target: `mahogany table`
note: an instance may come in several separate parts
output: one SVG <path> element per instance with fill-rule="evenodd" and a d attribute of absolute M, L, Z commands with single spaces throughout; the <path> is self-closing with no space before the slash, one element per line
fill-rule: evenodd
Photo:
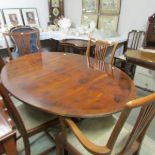
<path fill-rule="evenodd" d="M 149 69 L 155 70 L 155 53 L 140 51 L 142 50 L 127 50 L 127 52 L 125 54 L 127 61 L 131 62 L 140 66 L 145 67 Z"/>
<path fill-rule="evenodd" d="M 103 71 L 96 71 L 92 68 L 88 68 L 86 62 L 86 57 L 82 55 L 73 54 L 69 53 L 65 54 L 64 53 L 54 52 L 49 53 L 43 52 L 45 53 L 39 53 L 26 55 L 21 57 L 6 64 L 2 70 L 1 75 L 1 79 L 3 84 L 11 94 L 28 104 L 39 109 L 41 109 L 47 112 L 61 116 L 86 118 L 87 117 L 96 117 L 108 115 L 121 111 L 125 103 L 135 98 L 136 90 L 135 86 L 132 80 L 123 72 L 117 68 L 106 65 Z"/>

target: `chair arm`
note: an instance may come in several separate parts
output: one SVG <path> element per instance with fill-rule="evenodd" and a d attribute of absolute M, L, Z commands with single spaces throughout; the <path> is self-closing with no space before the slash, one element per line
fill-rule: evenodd
<path fill-rule="evenodd" d="M 110 148 L 109 150 L 106 146 L 98 146 L 91 142 L 81 131 L 77 126 L 71 119 L 67 118 L 66 117 L 65 121 L 69 127 L 76 137 L 78 139 L 85 149 L 86 149 L 90 152 L 94 154 L 100 155 L 107 154 L 110 152 Z"/>
<path fill-rule="evenodd" d="M 131 109 L 137 107 L 138 107 L 150 102 L 155 101 L 155 93 L 151 94 L 147 96 L 136 99 L 131 101 L 127 103 L 126 102 L 126 107 Z"/>

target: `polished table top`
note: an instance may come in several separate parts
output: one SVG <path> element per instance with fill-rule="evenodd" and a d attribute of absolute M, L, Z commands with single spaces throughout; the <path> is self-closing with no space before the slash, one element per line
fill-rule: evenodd
<path fill-rule="evenodd" d="M 145 67 L 149 69 L 151 69 L 155 70 L 155 53 L 148 52 L 144 51 L 146 52 L 139 50 L 127 50 L 127 52 L 125 54 L 127 60 L 135 64 Z"/>
<path fill-rule="evenodd" d="M 2 70 L 1 74 L 1 78 L 2 82 L 9 92 L 19 99 L 25 102 L 30 105 L 43 110 L 47 112 L 63 116 L 74 117 L 93 117 L 109 115 L 122 110 L 124 104 L 135 97 L 136 90 L 133 81 L 123 72 L 117 68 L 109 66 L 105 67 L 104 71 L 96 71 L 92 68 L 88 68 L 86 62 L 86 57 L 81 55 L 74 54 L 68 53 L 50 52 L 52 53 L 45 52 L 43 53 L 39 53 L 26 55 L 21 57 L 6 64 Z"/>

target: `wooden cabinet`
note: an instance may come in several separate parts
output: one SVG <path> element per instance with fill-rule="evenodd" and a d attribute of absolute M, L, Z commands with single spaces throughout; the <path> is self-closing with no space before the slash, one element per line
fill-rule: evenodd
<path fill-rule="evenodd" d="M 155 91 L 155 71 L 139 66 L 138 67 L 137 65 L 135 74 L 134 79 L 135 85 L 136 85 L 145 89 L 152 90 L 150 91 Z"/>
<path fill-rule="evenodd" d="M 61 16 L 64 16 L 64 7 L 63 0 L 50 0 L 48 1 L 49 9 L 49 22 L 50 20 L 49 24 L 56 24 L 58 20 Z"/>
<path fill-rule="evenodd" d="M 155 48 L 155 14 L 154 14 L 150 17 L 149 17 L 148 21 L 148 25 L 145 37 L 144 43 L 144 47 Z"/>

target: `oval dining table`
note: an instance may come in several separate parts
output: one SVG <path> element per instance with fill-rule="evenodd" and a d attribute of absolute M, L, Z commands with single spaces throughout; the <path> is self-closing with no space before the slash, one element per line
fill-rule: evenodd
<path fill-rule="evenodd" d="M 101 71 L 96 70 L 87 67 L 86 56 L 75 54 L 59 52 L 39 52 L 41 53 L 30 54 L 20 57 L 7 63 L 2 70 L 1 75 L 1 79 L 2 83 L 8 91 L 10 93 L 18 99 L 29 105 L 47 112 L 61 116 L 81 118 L 95 117 L 99 117 L 113 114 L 122 110 L 125 104 L 129 101 L 135 98 L 136 94 L 136 89 L 134 83 L 130 77 L 119 69 L 115 67 L 111 66 L 105 64 L 104 69 Z"/>

